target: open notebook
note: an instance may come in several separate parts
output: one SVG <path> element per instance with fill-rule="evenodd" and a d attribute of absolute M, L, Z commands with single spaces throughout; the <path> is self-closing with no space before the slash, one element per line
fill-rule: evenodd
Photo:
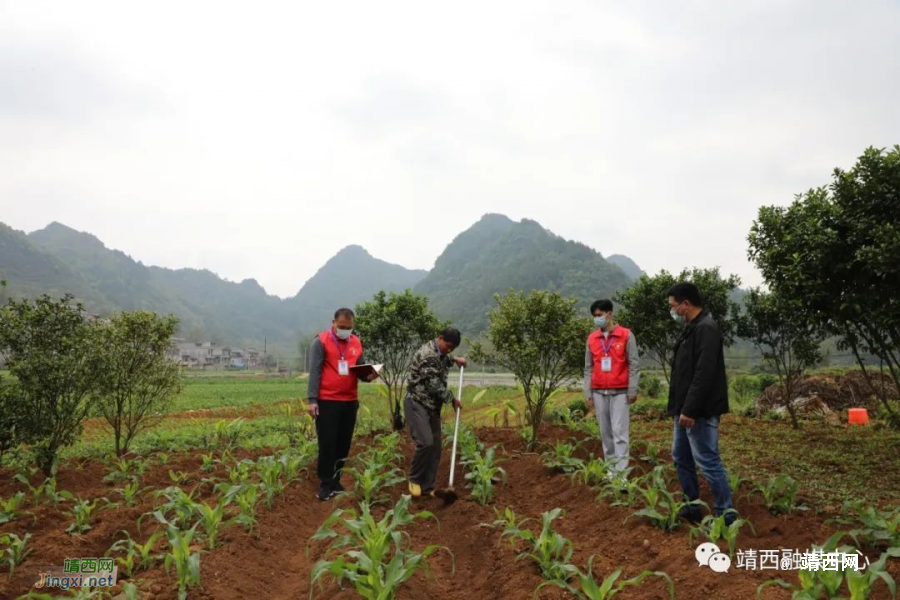
<path fill-rule="evenodd" d="M 366 377 L 373 373 L 380 373 L 383 367 L 383 364 L 363 364 L 361 365 L 357 365 L 350 367 L 351 372 L 355 375 L 359 377 Z"/>

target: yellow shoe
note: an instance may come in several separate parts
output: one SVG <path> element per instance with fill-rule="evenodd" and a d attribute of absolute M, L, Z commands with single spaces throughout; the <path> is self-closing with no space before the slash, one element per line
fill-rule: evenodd
<path fill-rule="evenodd" d="M 420 485 L 409 480 L 409 491 L 411 496 L 415 498 L 419 498 L 422 494 L 422 490 Z"/>

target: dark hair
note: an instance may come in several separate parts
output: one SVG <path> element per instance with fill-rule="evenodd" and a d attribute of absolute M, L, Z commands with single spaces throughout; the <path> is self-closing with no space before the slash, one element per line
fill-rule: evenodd
<path fill-rule="evenodd" d="M 600 299 L 592 303 L 590 307 L 590 312 L 593 316 L 593 313 L 598 309 L 602 311 L 607 312 L 613 311 L 613 302 L 609 299 Z"/>
<path fill-rule="evenodd" d="M 674 297 L 676 301 L 680 303 L 686 300 L 696 307 L 703 307 L 703 301 L 699 289 L 693 283 L 681 281 L 675 284 L 668 290 L 668 296 Z"/>
<path fill-rule="evenodd" d="M 439 335 L 442 339 L 457 348 L 461 342 L 461 334 L 459 330 L 455 328 L 451 327 L 447 327 L 441 331 Z"/>
<path fill-rule="evenodd" d="M 340 308 L 336 311 L 334 315 L 334 319 L 336 320 L 342 317 L 355 318 L 354 312 L 349 308 L 343 307 L 345 308 Z"/>

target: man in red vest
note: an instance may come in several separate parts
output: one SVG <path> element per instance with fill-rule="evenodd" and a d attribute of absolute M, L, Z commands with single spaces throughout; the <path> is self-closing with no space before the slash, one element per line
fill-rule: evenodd
<path fill-rule="evenodd" d="M 588 337 L 585 358 L 584 389 L 589 409 L 594 409 L 600 430 L 604 455 L 607 460 L 615 459 L 610 476 L 626 477 L 629 460 L 629 406 L 637 400 L 639 376 L 639 356 L 636 340 L 629 330 L 613 322 L 613 303 L 607 298 L 593 303 L 590 308 L 596 329 Z"/>
<path fill-rule="evenodd" d="M 371 381 L 379 376 L 374 373 L 364 377 L 355 375 L 351 370 L 352 366 L 365 364 L 362 342 L 353 333 L 355 315 L 348 307 L 336 310 L 331 329 L 321 333 L 313 340 L 310 350 L 310 369 L 308 385 L 308 395 L 309 411 L 315 420 L 318 443 L 318 475 L 320 482 L 317 498 L 324 501 L 344 491 L 340 480 L 343 467 L 349 454 L 359 406 L 357 387 L 359 380 Z"/>

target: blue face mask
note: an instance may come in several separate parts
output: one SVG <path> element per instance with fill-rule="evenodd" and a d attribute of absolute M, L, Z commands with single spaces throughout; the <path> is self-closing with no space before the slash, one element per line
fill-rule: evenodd
<path fill-rule="evenodd" d="M 683 324 L 686 322 L 685 316 L 677 313 L 676 308 L 670 309 L 670 314 L 673 319 L 676 323 Z"/>
<path fill-rule="evenodd" d="M 602 316 L 595 316 L 594 319 L 594 323 L 596 327 L 601 328 L 605 328 L 607 324 L 607 320 L 606 316 L 600 315 Z"/>

